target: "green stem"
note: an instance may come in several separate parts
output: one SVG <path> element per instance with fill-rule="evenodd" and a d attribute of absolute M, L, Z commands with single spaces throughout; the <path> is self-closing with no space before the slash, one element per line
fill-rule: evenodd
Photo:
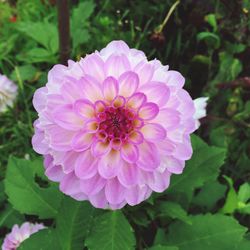
<path fill-rule="evenodd" d="M 165 18 L 163 22 L 159 27 L 158 33 L 159 31 L 159 33 L 162 32 L 163 29 L 167 23 L 171 15 L 177 6 L 180 2 L 180 0 L 179 0 L 175 2 L 171 7 Z"/>
<path fill-rule="evenodd" d="M 30 113 L 28 104 L 27 99 L 25 96 L 24 89 L 23 81 L 22 81 L 19 70 L 17 66 L 15 66 L 15 71 L 18 83 L 19 88 L 21 92 L 23 98 L 26 111 L 28 122 L 28 124 L 31 132 L 33 129 L 31 115 Z"/>

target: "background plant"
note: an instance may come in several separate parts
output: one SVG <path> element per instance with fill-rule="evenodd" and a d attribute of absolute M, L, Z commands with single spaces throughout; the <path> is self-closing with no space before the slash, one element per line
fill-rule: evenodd
<path fill-rule="evenodd" d="M 186 87 L 194 98 L 203 95 L 210 95 L 209 113 L 197 135 L 192 138 L 194 153 L 193 158 L 188 162 L 183 174 L 172 178 L 171 185 L 167 191 L 161 194 L 155 194 L 141 205 L 114 212 L 95 209 L 86 202 L 78 202 L 59 193 L 57 185 L 50 183 L 43 174 L 42 162 L 33 151 L 30 144 L 32 133 L 32 123 L 36 117 L 31 101 L 34 90 L 46 83 L 47 72 L 58 60 L 57 12 L 54 1 L 42 0 L 20 0 L 0 2 L 0 71 L 16 82 L 19 88 L 19 96 L 15 107 L 0 116 L 0 180 L 0 234 L 1 240 L 15 223 L 21 224 L 25 220 L 42 222 L 49 228 L 35 234 L 23 243 L 20 249 L 105 249 L 195 249 L 250 249 L 250 237 L 248 231 L 250 227 L 250 139 L 250 107 L 249 98 L 250 84 L 249 73 L 250 43 L 250 24 L 249 20 L 250 4 L 249 0 L 231 1 L 214 1 L 201 2 L 191 0 L 181 1 L 160 35 L 156 32 L 174 1 L 111 1 L 107 0 L 95 1 L 71 1 L 71 39 L 72 49 L 71 58 L 76 60 L 90 52 L 105 46 L 107 42 L 116 39 L 123 39 L 131 46 L 143 50 L 151 59 L 156 58 L 178 70 L 186 77 Z"/>

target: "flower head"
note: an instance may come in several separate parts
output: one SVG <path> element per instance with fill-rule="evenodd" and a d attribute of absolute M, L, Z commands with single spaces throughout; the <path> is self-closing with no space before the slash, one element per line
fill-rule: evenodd
<path fill-rule="evenodd" d="M 4 75 L 1 75 L 0 73 L 0 112 L 2 112 L 6 111 L 7 107 L 8 106 L 12 107 L 15 99 L 17 95 L 17 86 L 10 80 Z"/>
<path fill-rule="evenodd" d="M 14 225 L 11 232 L 5 237 L 2 247 L 2 250 L 15 250 L 19 247 L 21 243 L 32 235 L 40 230 L 45 228 L 43 224 L 34 224 L 27 222 L 26 222 L 19 227 L 18 225 Z"/>
<path fill-rule="evenodd" d="M 195 129 L 195 108 L 193 100 L 183 88 L 184 82 L 183 76 L 178 71 L 169 71 L 167 66 L 163 66 L 158 60 L 148 61 L 143 52 L 135 49 L 130 49 L 123 41 L 113 41 L 100 51 L 89 55 L 77 62 L 69 61 L 68 66 L 57 65 L 49 72 L 46 86 L 37 90 L 34 95 L 33 104 L 39 115 L 38 120 L 34 123 L 35 131 L 32 141 L 35 151 L 44 155 L 45 172 L 49 179 L 60 182 L 60 190 L 78 200 L 89 200 L 95 207 L 117 209 L 127 204 L 136 205 L 149 197 L 152 191 L 163 192 L 169 185 L 171 174 L 180 174 L 183 170 L 186 160 L 190 158 L 192 154 L 190 135 Z"/>

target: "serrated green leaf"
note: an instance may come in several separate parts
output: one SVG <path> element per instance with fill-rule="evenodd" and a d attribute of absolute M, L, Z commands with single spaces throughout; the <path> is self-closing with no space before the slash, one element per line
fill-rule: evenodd
<path fill-rule="evenodd" d="M 5 209 L 0 211 L 0 228 L 5 226 L 6 227 L 10 228 L 15 224 L 21 224 L 22 221 L 24 221 L 24 216 L 19 213 L 15 210 L 9 205 L 8 205 L 4 208 Z"/>
<path fill-rule="evenodd" d="M 217 181 L 206 182 L 205 184 L 196 196 L 193 198 L 192 203 L 199 206 L 204 207 L 208 210 L 210 210 L 214 208 L 218 200 L 224 197 L 227 188 L 226 185 L 223 185 L 221 184 Z"/>
<path fill-rule="evenodd" d="M 10 157 L 9 160 L 6 173 L 6 177 L 4 181 L 5 187 L 5 193 L 7 194 L 9 202 L 12 204 L 15 209 L 22 213 L 27 214 L 37 215 L 41 218 L 53 218 L 57 213 L 63 196 L 55 185 L 50 186 L 47 188 L 41 188 L 35 181 L 35 171 L 37 167 L 43 168 L 42 164 L 41 166 L 34 165 L 29 161 Z M 36 160 L 36 164 L 38 163 Z"/>
<path fill-rule="evenodd" d="M 94 225 L 90 233 L 85 242 L 85 244 L 89 250 L 119 250 L 123 249 L 125 250 L 134 249 L 135 243 L 135 238 L 132 227 L 131 227 L 126 218 L 121 211 L 110 211 L 96 218 Z"/>
<path fill-rule="evenodd" d="M 73 47 L 74 51 L 79 45 L 86 43 L 89 39 L 90 38 L 88 30 L 86 28 L 87 24 L 87 20 L 91 15 L 94 11 L 95 5 L 93 1 L 89 0 L 89 1 L 80 2 L 73 10 L 71 20 L 71 35 L 73 43 Z"/>
<path fill-rule="evenodd" d="M 93 224 L 91 222 L 97 214 L 103 211 L 96 209 L 87 202 L 80 202 L 68 197 L 65 197 L 62 203 L 60 211 L 56 219 L 56 229 L 58 237 L 58 240 L 62 250 L 69 250 L 73 249 L 75 250 L 79 250 L 83 249 L 84 245 L 84 238 L 88 235 L 90 228 Z"/>
<path fill-rule="evenodd" d="M 32 235 L 27 239 L 21 243 L 21 244 L 18 248 L 18 250 L 60 250 L 62 249 L 58 247 L 58 244 L 56 235 L 55 230 L 45 229 L 44 229 Z"/>
<path fill-rule="evenodd" d="M 241 249 L 237 247 L 243 239 L 243 237 L 247 229 L 239 224 L 233 217 L 230 217 L 223 215 L 218 214 L 214 215 L 209 214 L 205 215 L 189 216 L 192 220 L 192 226 L 178 221 L 170 225 L 169 229 L 169 233 L 167 235 L 167 239 L 168 245 L 172 245 L 176 246 L 181 250 L 209 250 L 214 249 L 218 250 Z"/>
<path fill-rule="evenodd" d="M 189 201 L 191 200 L 193 193 L 194 189 L 201 187 L 205 183 L 209 181 L 215 180 L 218 176 L 220 167 L 223 163 L 225 158 L 225 149 L 212 146 L 209 146 L 197 136 L 193 135 L 192 137 L 193 155 L 191 159 L 187 163 L 183 173 L 180 175 L 174 175 L 171 179 L 171 183 L 166 193 L 169 194 L 173 193 L 174 194 L 178 192 L 185 194 Z"/>
<path fill-rule="evenodd" d="M 48 51 L 52 54 L 54 54 L 59 51 L 57 50 L 59 49 L 58 34 L 57 28 L 55 23 L 50 23 L 46 21 L 42 22 L 20 22 L 16 27 L 19 31 L 23 32 L 27 36 L 31 38 L 39 44 L 43 46 Z"/>
<path fill-rule="evenodd" d="M 178 219 L 186 223 L 190 224 L 191 222 L 190 218 L 188 216 L 186 211 L 177 203 L 169 201 L 163 201 L 165 202 L 160 202 L 157 206 L 157 215 L 160 216 L 167 216 L 174 219 Z"/>

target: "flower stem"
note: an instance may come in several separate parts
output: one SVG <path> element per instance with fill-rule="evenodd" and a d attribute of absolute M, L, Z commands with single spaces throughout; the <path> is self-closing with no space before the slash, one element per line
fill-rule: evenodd
<path fill-rule="evenodd" d="M 24 87 L 23 82 L 21 78 L 19 70 L 17 66 L 15 66 L 15 72 L 17 79 L 19 88 L 21 92 L 23 100 L 24 100 L 24 103 L 26 111 L 28 123 L 30 130 L 31 131 L 33 130 L 32 121 L 30 112 L 27 100 L 26 96 L 25 98 Z"/>
<path fill-rule="evenodd" d="M 171 7 L 165 18 L 163 22 L 159 27 L 158 33 L 159 31 L 159 33 L 162 32 L 163 29 L 167 23 L 171 15 L 177 6 L 180 2 L 180 0 L 179 0 L 175 2 Z"/>

